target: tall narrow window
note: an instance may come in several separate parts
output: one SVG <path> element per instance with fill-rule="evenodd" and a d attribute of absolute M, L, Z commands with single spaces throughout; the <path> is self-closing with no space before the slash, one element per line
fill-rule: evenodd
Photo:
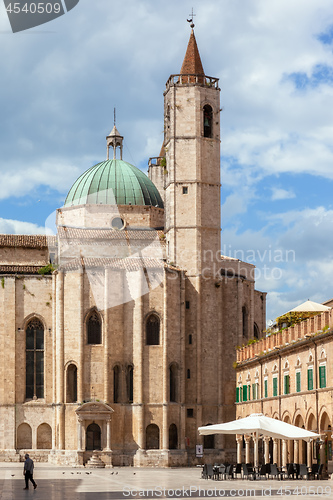
<path fill-rule="evenodd" d="M 170 402 L 176 402 L 177 400 L 177 368 L 176 364 L 172 364 L 169 369 L 169 380 L 170 398 Z"/>
<path fill-rule="evenodd" d="M 325 388 L 326 386 L 326 367 L 325 365 L 321 365 L 320 367 L 319 365 L 319 387 L 321 388 Z"/>
<path fill-rule="evenodd" d="M 290 392 L 290 383 L 289 374 L 285 374 L 284 377 L 284 394 L 289 394 Z"/>
<path fill-rule="evenodd" d="M 236 402 L 237 404 L 240 400 L 239 395 L 239 387 L 236 387 Z"/>
<path fill-rule="evenodd" d="M 278 378 L 275 376 L 273 379 L 273 395 L 275 398 L 278 394 Z"/>
<path fill-rule="evenodd" d="M 267 398 L 268 396 L 268 379 L 265 379 L 264 382 L 264 397 Z"/>
<path fill-rule="evenodd" d="M 296 372 L 296 392 L 301 392 L 301 372 Z"/>
<path fill-rule="evenodd" d="M 308 375 L 308 390 L 313 390 L 313 368 L 309 368 L 307 373 Z"/>
<path fill-rule="evenodd" d="M 74 364 L 70 364 L 67 369 L 67 377 L 66 398 L 66 402 L 68 403 L 72 403 L 77 402 L 77 368 Z"/>
<path fill-rule="evenodd" d="M 87 340 L 88 344 L 101 344 L 102 339 L 101 330 L 101 320 L 99 315 L 97 311 L 93 311 L 90 315 L 87 322 Z"/>
<path fill-rule="evenodd" d="M 243 337 L 247 337 L 248 333 L 248 317 L 247 310 L 245 306 L 243 306 L 242 309 L 242 321 L 243 333 Z"/>
<path fill-rule="evenodd" d="M 133 366 L 131 365 L 130 364 L 127 368 L 127 375 L 126 373 L 127 381 L 127 398 L 129 403 L 133 403 Z"/>
<path fill-rule="evenodd" d="M 213 114 L 212 107 L 209 105 L 205 105 L 203 109 L 204 127 L 204 137 L 211 138 L 212 136 L 212 126 Z"/>
<path fill-rule="evenodd" d="M 247 385 L 243 385 L 243 401 L 246 402 L 247 400 Z"/>
<path fill-rule="evenodd" d="M 41 322 L 36 317 L 28 323 L 26 330 L 26 399 L 29 399 L 44 398 L 44 328 Z"/>
<path fill-rule="evenodd" d="M 147 345 L 159 345 L 160 341 L 159 336 L 160 338 L 160 321 L 158 317 L 154 314 L 153 314 L 148 317 L 146 324 L 146 341 Z"/>
<path fill-rule="evenodd" d="M 118 365 L 114 367 L 113 372 L 113 379 L 114 399 L 113 397 L 114 403 L 119 403 L 120 393 L 120 368 Z"/>

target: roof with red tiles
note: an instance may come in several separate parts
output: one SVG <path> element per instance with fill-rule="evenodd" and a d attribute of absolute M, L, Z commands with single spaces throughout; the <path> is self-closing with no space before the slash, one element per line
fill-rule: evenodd
<path fill-rule="evenodd" d="M 185 56 L 180 73 L 181 74 L 187 74 L 204 75 L 204 72 L 199 52 L 195 36 L 192 29 L 188 44 L 187 49 Z"/>
<path fill-rule="evenodd" d="M 0 247 L 14 247 L 37 248 L 47 248 L 48 246 L 52 246 L 56 245 L 56 236 L 34 235 L 20 235 L 0 234 Z"/>
<path fill-rule="evenodd" d="M 117 270 L 134 271 L 141 269 L 162 269 L 167 268 L 176 270 L 180 270 L 173 266 L 169 265 L 163 260 L 151 258 L 134 258 L 130 257 L 122 259 L 123 258 L 86 258 L 82 257 L 80 258 L 74 259 L 58 268 L 58 270 L 67 271 L 78 269 L 81 267 L 90 268 L 108 268 Z"/>
<path fill-rule="evenodd" d="M 41 265 L 37 266 L 17 265 L 0 265 L 0 273 L 1 275 L 6 274 L 22 274 L 27 275 L 34 274 L 38 274 L 38 270 L 40 270 L 42 266 Z"/>

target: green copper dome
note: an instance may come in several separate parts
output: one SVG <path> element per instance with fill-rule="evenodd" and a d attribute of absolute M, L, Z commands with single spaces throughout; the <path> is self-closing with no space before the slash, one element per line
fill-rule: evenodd
<path fill-rule="evenodd" d="M 163 208 L 163 201 L 156 187 L 153 183 L 142 171 L 130 164 L 122 160 L 116 159 L 104 161 L 90 168 L 78 178 L 71 188 L 67 196 L 64 206 L 69 206 L 86 204 L 129 205 L 148 205 Z"/>

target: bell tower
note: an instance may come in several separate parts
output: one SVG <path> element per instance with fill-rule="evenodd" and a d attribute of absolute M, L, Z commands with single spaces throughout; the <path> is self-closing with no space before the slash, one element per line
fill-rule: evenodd
<path fill-rule="evenodd" d="M 214 264 L 219 259 L 220 243 L 220 90 L 218 84 L 218 79 L 205 75 L 192 25 L 192 29 L 185 57 L 179 74 L 171 75 L 167 82 L 164 97 L 164 143 L 168 178 L 165 189 L 166 201 L 166 221 L 165 228 L 169 261 L 187 270 L 187 276 L 211 276 L 215 268 Z"/>

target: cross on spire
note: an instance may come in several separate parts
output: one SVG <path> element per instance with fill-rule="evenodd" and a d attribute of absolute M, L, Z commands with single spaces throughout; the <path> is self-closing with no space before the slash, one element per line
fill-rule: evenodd
<path fill-rule="evenodd" d="M 193 29 L 195 25 L 194 22 L 194 18 L 196 15 L 194 14 L 193 7 L 192 8 L 192 13 L 190 15 L 190 19 L 187 19 L 187 22 L 191 23 L 190 26 Z"/>

